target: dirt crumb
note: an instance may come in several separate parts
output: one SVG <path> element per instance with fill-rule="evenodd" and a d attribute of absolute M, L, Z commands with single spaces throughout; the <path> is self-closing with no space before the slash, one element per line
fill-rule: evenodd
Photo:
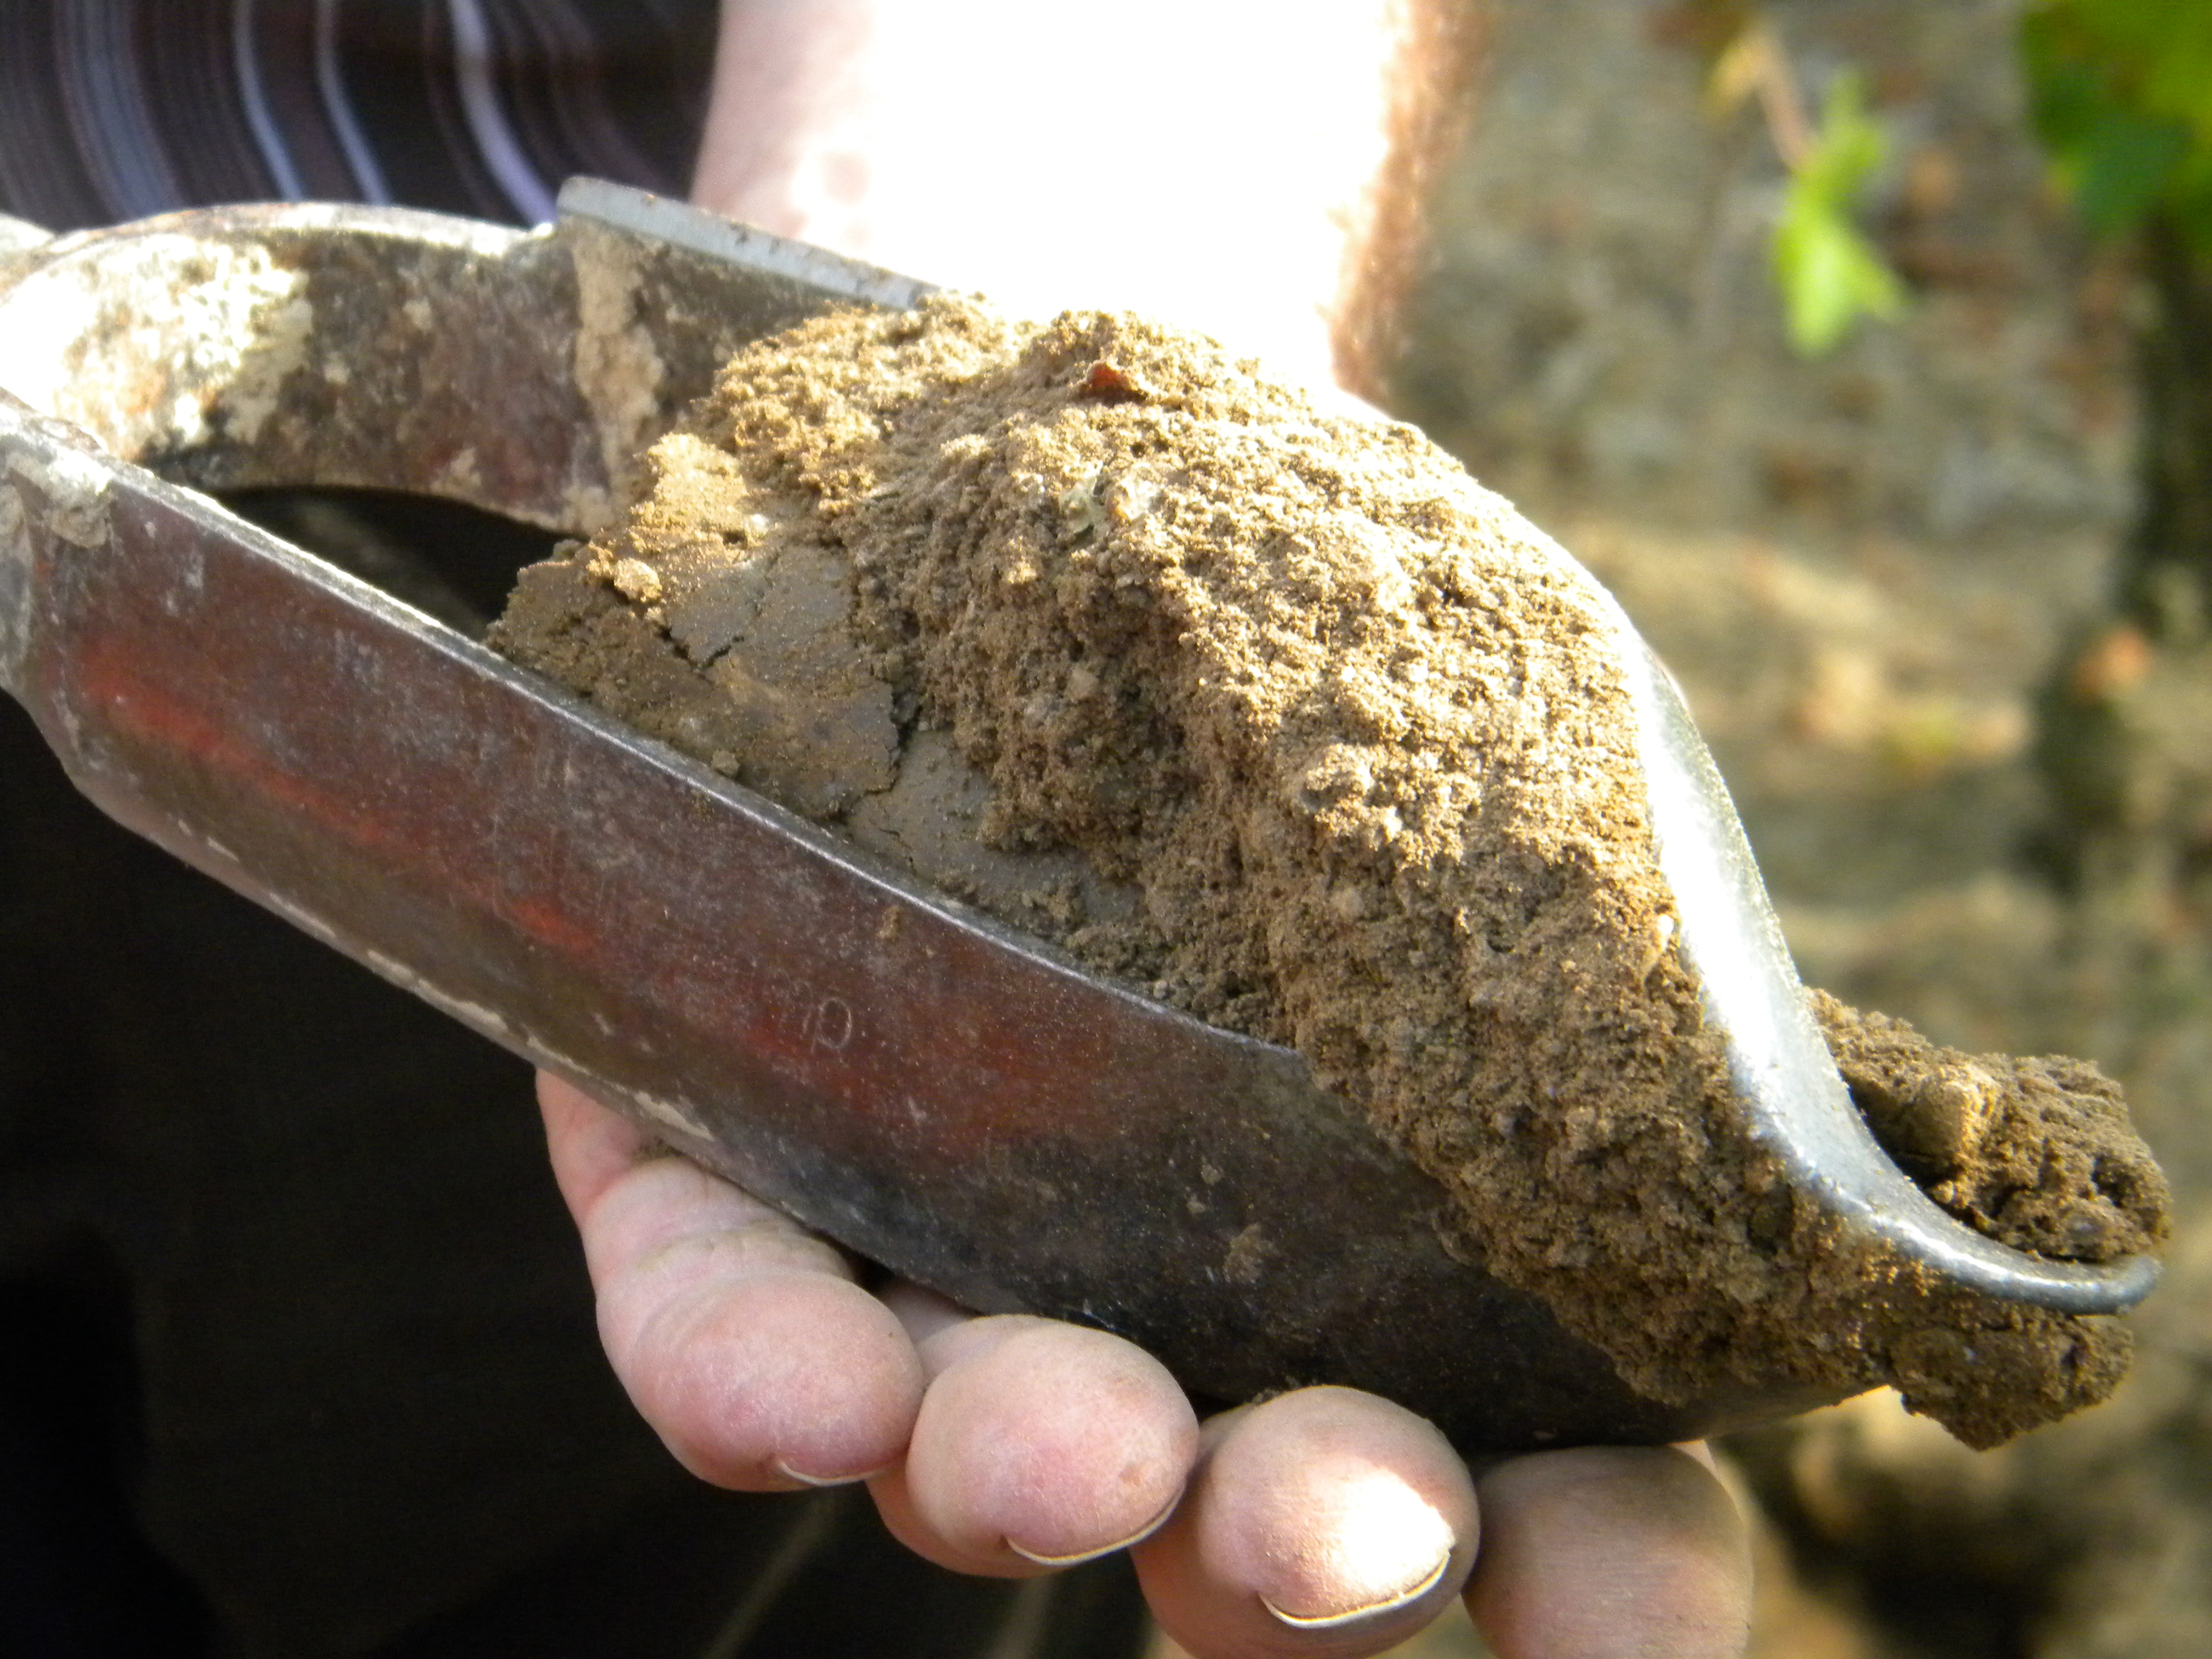
<path fill-rule="evenodd" d="M 628 720 L 993 912 L 1213 1023 L 1292 1046 L 1452 1194 L 1454 1248 L 1546 1301 L 1636 1387 L 1662 1400 L 1774 1393 L 1834 1398 L 1888 1381 L 1972 1443 L 1989 1443 L 2104 1397 L 2126 1366 L 2125 1336 L 2112 1322 L 2045 1314 L 1925 1284 L 1903 1263 L 1841 1249 L 1748 1133 L 1655 859 L 1612 612 L 1583 568 L 1408 427 L 1329 416 L 1200 339 L 1133 316 L 1077 313 L 1036 327 L 942 296 L 908 314 L 836 313 L 738 354 L 708 399 L 647 459 L 647 491 L 623 526 L 526 572 L 494 642 Z M 1860 1107 L 1901 1164 L 1960 1218 L 2010 1243 L 2073 1260 L 2111 1260 L 2163 1236 L 2163 1190 L 2109 1083 L 2076 1063 L 1950 1056 L 1897 1024 L 1820 1005 Z"/>
<path fill-rule="evenodd" d="M 1978 1231 L 2015 1248 L 2057 1259 L 2103 1262 L 2155 1249 L 2165 1236 L 2167 1194 L 2164 1177 L 2131 1126 L 2119 1086 L 2089 1063 L 2062 1056 L 1972 1055 L 1932 1043 L 1903 1020 L 1849 1008 L 1823 992 L 1814 992 L 1814 1010 L 1851 1096 L 1882 1146 L 1943 1207 Z"/>

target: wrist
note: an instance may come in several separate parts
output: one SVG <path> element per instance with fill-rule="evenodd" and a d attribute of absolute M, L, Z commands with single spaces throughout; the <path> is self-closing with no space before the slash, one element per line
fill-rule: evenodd
<path fill-rule="evenodd" d="M 1393 136 L 1389 96 L 1396 33 L 1393 0 L 1343 0 L 1289 27 L 1255 26 L 1252 8 L 1223 0 L 1126 0 L 1107 21 L 1097 9 L 977 0 L 921 8 L 897 0 L 726 0 L 715 93 L 693 193 L 703 205 L 924 278 L 983 291 L 1010 311 L 1040 317 L 1072 306 L 1139 309 L 1197 328 L 1303 378 L 1326 381 L 1332 371 L 1332 326 L 1352 244 L 1370 221 Z"/>

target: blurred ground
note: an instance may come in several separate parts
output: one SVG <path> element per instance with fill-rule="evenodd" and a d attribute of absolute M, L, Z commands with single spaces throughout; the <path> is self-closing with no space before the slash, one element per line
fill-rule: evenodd
<path fill-rule="evenodd" d="M 1876 1395 L 1733 1448 L 1765 1524 L 1759 1655 L 1775 1659 L 2133 1659 L 2212 1650 L 2212 963 L 2203 919 L 2154 878 L 2063 896 L 2036 854 L 2051 810 L 2031 753 L 2037 695 L 2102 605 L 2114 545 L 2130 520 L 2134 414 L 2127 327 L 2141 297 L 2124 264 L 2083 246 L 2045 186 L 2012 64 L 2013 0 L 1785 0 L 1769 8 L 1809 86 L 1846 61 L 1863 67 L 1897 143 L 1875 200 L 1874 228 L 1915 290 L 1911 313 L 1810 365 L 1788 353 L 1763 246 L 1784 174 L 1755 113 L 1717 122 L 1701 105 L 1701 64 L 1665 38 L 1668 9 L 1656 0 L 1503 0 L 1471 141 L 1443 186 L 1435 259 L 1395 401 L 1607 580 L 1680 678 L 1734 790 L 1806 978 L 1965 1047 L 2084 1054 L 2118 1076 L 2175 1182 L 2182 1225 L 2166 1287 L 2141 1316 L 2138 1373 L 2112 1404 L 1995 1454 L 1971 1455 Z M 1458 1621 L 1413 1649 L 1434 1659 L 1480 1650 Z"/>

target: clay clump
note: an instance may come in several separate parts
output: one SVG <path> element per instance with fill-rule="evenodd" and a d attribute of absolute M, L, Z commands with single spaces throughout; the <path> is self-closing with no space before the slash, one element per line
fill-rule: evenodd
<path fill-rule="evenodd" d="M 2126 1367 L 2119 1328 L 1922 1285 L 1906 1266 L 1840 1249 L 1747 1130 L 1654 856 L 1612 612 L 1587 573 L 1409 428 L 1328 416 L 1198 338 L 1135 317 L 1073 313 L 1040 328 L 940 297 L 909 314 L 836 313 L 740 352 L 708 398 L 647 457 L 648 488 L 621 526 L 526 572 L 494 642 L 621 717 L 950 890 L 1206 1020 L 1293 1047 L 1452 1194 L 1452 1244 L 1546 1302 L 1638 1388 L 1661 1399 L 1787 1388 L 1831 1399 L 1887 1381 L 1972 1443 L 1990 1443 L 2103 1397 Z M 1899 1162 L 1955 1213 L 2008 1243 L 2074 1260 L 2112 1260 L 2163 1237 L 2164 1190 L 2108 1084 L 2073 1063 L 1936 1059 L 1904 1028 L 1825 1003 L 1819 1011 L 1860 1105 Z"/>

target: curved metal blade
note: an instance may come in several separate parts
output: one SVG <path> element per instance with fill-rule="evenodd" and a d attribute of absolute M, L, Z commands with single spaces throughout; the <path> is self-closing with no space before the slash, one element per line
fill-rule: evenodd
<path fill-rule="evenodd" d="M 1082 1317 L 1142 1340 L 1199 1391 L 1231 1397 L 1322 1379 L 1376 1389 L 1437 1419 L 1464 1447 L 1680 1437 L 1818 1403 L 1787 1391 L 1665 1406 L 1634 1393 L 1535 1300 L 1445 1255 L 1431 1224 L 1443 1194 L 1352 1109 L 1316 1089 L 1297 1056 L 1207 1028 L 1078 971 L 1051 952 L 869 866 L 831 837 L 549 688 L 453 633 L 130 461 L 199 485 L 359 483 L 440 494 L 578 532 L 605 521 L 632 461 L 738 344 L 841 298 L 908 302 L 920 285 L 606 185 L 576 185 L 560 228 L 526 234 L 420 214 L 330 207 L 224 210 L 45 244 L 0 296 L 0 379 L 45 412 L 0 394 L 0 670 L 87 793 L 122 820 L 493 1038 L 626 1107 L 671 1141 L 858 1249 L 977 1306 Z M 2148 1288 L 2146 1264 L 2068 1270 L 1987 1244 L 1972 1251 L 1892 1201 L 1888 1160 L 1833 1141 L 1833 1099 L 1793 1115 L 1751 1036 L 1796 991 L 1747 858 L 1724 793 L 1655 668 L 1642 696 L 1668 878 L 1735 884 L 1690 943 L 1745 1060 L 1738 1077 L 1811 1192 L 1962 1282 L 2052 1305 L 2117 1310 Z"/>

